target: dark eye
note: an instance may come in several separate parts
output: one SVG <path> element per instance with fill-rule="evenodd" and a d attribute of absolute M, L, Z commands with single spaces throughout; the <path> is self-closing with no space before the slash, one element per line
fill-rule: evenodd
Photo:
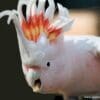
<path fill-rule="evenodd" d="M 50 67 L 50 62 L 47 62 L 47 67 Z"/>

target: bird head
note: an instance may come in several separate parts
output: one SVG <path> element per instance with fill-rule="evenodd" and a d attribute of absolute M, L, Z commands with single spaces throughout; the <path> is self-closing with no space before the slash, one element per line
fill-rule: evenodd
<path fill-rule="evenodd" d="M 20 52 L 22 62 L 22 66 L 25 77 L 30 87 L 32 87 L 35 92 L 39 91 L 41 86 L 42 87 L 45 88 L 41 90 L 42 91 L 53 91 L 57 89 L 56 84 L 58 82 L 60 86 L 60 83 L 57 81 L 59 77 L 58 78 L 55 74 L 59 73 L 60 70 L 61 72 L 61 67 L 60 67 L 62 63 L 60 63 L 63 58 L 63 54 L 61 48 L 63 48 L 64 34 L 64 32 L 69 30 L 74 20 L 70 19 L 68 10 L 60 4 L 58 2 L 57 4 L 58 10 L 58 14 L 55 15 L 55 9 L 56 9 L 55 5 L 54 0 L 48 0 L 49 5 L 45 10 L 46 0 L 25 0 L 19 0 L 17 8 L 17 10 L 7 11 L 9 10 L 0 13 L 0 17 L 2 17 L 6 15 L 9 15 L 8 22 L 9 24 L 11 20 L 13 20 L 17 33 L 18 41 Z M 23 6 L 26 6 L 26 9 L 24 13 L 23 12 Z M 52 84 L 52 82 L 55 83 L 55 84 Z M 37 2 L 37 1 L 38 1 L 38 5 Z M 47 80 L 47 84 L 46 82 Z M 38 89 L 37 87 L 38 85 Z"/>

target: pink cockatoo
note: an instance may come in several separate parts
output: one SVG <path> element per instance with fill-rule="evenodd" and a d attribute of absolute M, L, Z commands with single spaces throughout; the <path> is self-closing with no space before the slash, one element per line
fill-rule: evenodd
<path fill-rule="evenodd" d="M 58 9 L 58 13 L 56 18 L 55 15 L 55 5 L 53 0 L 48 0 L 49 5 L 47 9 L 45 9 L 45 4 L 46 0 L 38 0 L 38 5 L 36 5 L 37 0 L 19 0 L 18 6 L 17 10 L 7 10 L 0 13 L 0 17 L 2 18 L 3 16 L 8 15 L 8 25 L 12 19 L 15 26 L 17 33 L 19 47 L 22 63 L 22 67 L 26 80 L 28 84 L 33 90 L 35 92 L 46 94 L 51 93 L 56 93 L 61 94 L 63 95 L 65 100 L 67 100 L 67 97 L 70 96 L 74 95 L 78 96 L 83 95 L 99 95 L 100 91 L 100 37 L 94 36 L 70 36 L 64 35 L 64 32 L 68 31 L 71 27 L 73 23 L 73 20 L 69 17 L 69 13 L 67 9 L 61 5 L 62 4 L 57 3 Z M 26 19 L 23 14 L 22 9 L 23 5 L 26 5 Z"/>

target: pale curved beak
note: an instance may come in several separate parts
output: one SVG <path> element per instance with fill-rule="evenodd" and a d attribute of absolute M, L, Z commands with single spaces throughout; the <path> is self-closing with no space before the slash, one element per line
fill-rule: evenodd
<path fill-rule="evenodd" d="M 24 66 L 27 72 L 25 76 L 26 78 L 26 80 L 28 84 L 33 90 L 35 92 L 40 92 L 41 86 L 42 82 L 41 84 L 40 73 L 41 67 L 37 66 Z"/>

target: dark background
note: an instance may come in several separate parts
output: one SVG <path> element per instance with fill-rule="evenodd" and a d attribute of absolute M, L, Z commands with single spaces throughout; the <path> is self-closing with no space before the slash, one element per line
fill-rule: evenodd
<path fill-rule="evenodd" d="M 21 67 L 21 62 L 18 48 L 16 32 L 12 22 L 8 27 L 7 23 L 6 25 L 7 17 L 2 18 L 4 19 L 0 19 L 0 100 L 42 100 L 40 99 L 47 100 L 54 100 L 54 98 L 57 100 L 62 100 L 62 98 L 60 97 L 54 97 L 57 95 L 42 95 L 33 93 L 31 89 L 28 86 L 24 78 Z M 76 9 L 83 8 L 98 8 L 100 3 L 100 0 L 54 0 L 60 2 L 65 6 L 71 9 L 72 8 L 78 8 Z M 16 9 L 18 0 L 0 0 L 0 11 L 8 9 Z"/>

